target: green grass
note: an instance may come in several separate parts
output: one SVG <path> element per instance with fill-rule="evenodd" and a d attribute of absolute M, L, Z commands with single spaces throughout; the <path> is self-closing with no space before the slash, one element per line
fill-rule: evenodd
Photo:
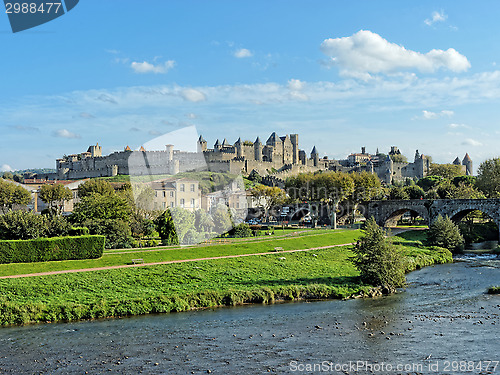
<path fill-rule="evenodd" d="M 186 310 L 224 305 L 234 305 L 246 303 L 271 303 L 277 300 L 341 298 L 369 292 L 370 286 L 360 284 L 357 271 L 348 259 L 353 254 L 348 246 L 306 252 L 284 253 L 238 258 L 213 260 L 125 269 L 100 271 L 0 280 L 0 325 L 55 321 L 66 321 Z M 440 258 L 437 253 L 425 252 L 416 257 L 420 250 L 416 248 L 409 258 L 414 258 L 426 265 Z M 406 255 L 411 246 L 401 247 Z"/>
<path fill-rule="evenodd" d="M 500 294 L 500 286 L 493 286 L 489 288 L 487 292 L 489 294 Z"/>
<path fill-rule="evenodd" d="M 141 258 L 147 263 L 213 257 L 231 255 L 237 255 L 253 253 L 260 253 L 273 251 L 275 247 L 281 247 L 285 250 L 292 250 L 303 249 L 355 242 L 360 235 L 361 231 L 343 230 L 333 231 L 315 230 L 296 234 L 288 237 L 275 237 L 271 236 L 254 239 L 233 239 L 231 243 L 218 245 L 212 245 L 185 247 L 157 248 L 159 249 L 110 250 L 106 251 L 103 257 L 98 259 L 27 263 L 5 264 L 0 265 L 0 276 L 46 272 L 87 268 L 95 268 L 119 265 L 132 264 L 132 259 Z"/>

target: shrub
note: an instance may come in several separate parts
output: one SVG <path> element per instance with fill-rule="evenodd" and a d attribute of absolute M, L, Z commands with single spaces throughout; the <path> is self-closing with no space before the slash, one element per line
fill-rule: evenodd
<path fill-rule="evenodd" d="M 242 223 L 237 225 L 232 229 L 230 234 L 231 234 L 235 237 L 240 238 L 247 237 L 251 237 L 253 233 L 252 230 L 249 225 L 245 223 Z"/>
<path fill-rule="evenodd" d="M 105 236 L 96 236 L 88 235 L 86 236 L 44 238 L 29 240 L 10 240 L 0 241 L 0 263 L 23 263 L 75 259 L 94 259 L 102 256 L 105 242 Z"/>
<path fill-rule="evenodd" d="M 457 225 L 453 223 L 451 219 L 447 215 L 444 219 L 440 214 L 429 227 L 428 236 L 427 240 L 430 245 L 435 246 L 443 247 L 453 252 L 457 252 L 463 250 L 464 246 L 464 239 Z"/>
<path fill-rule="evenodd" d="M 385 287 L 391 290 L 398 287 L 402 287 L 406 285 L 405 271 L 405 267 L 401 253 L 396 248 L 391 239 L 386 237 L 386 232 L 377 225 L 373 217 L 366 222 L 363 236 L 357 241 L 357 243 L 352 251 L 356 254 L 350 260 L 360 272 L 360 276 L 362 281 L 372 285 Z"/>

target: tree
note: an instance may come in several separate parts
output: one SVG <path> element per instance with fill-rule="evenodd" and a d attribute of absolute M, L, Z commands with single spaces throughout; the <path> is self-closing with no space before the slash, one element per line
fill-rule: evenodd
<path fill-rule="evenodd" d="M 410 199 L 420 199 L 424 197 L 426 195 L 425 194 L 424 190 L 420 187 L 416 185 L 410 185 L 412 186 L 408 186 L 404 187 L 404 190 Z"/>
<path fill-rule="evenodd" d="M 376 224 L 375 219 L 372 217 L 366 221 L 364 234 L 357 242 L 353 250 L 355 256 L 351 258 L 351 261 L 359 271 L 361 279 L 364 282 L 372 285 L 385 287 L 390 290 L 396 288 L 405 286 L 406 282 L 403 258 L 401 254 L 392 242 L 387 236 L 386 232 Z"/>
<path fill-rule="evenodd" d="M 476 182 L 477 187 L 484 193 L 487 197 L 494 198 L 500 197 L 500 158 L 493 158 L 485 161 L 481 163 L 478 169 L 478 174 Z"/>
<path fill-rule="evenodd" d="M 111 195 L 115 192 L 112 186 L 108 181 L 100 179 L 92 179 L 85 182 L 78 187 L 78 196 L 81 198 L 89 196 L 92 194 L 97 193 L 101 195 Z"/>
<path fill-rule="evenodd" d="M 437 246 L 445 248 L 453 252 L 457 252 L 463 250 L 464 243 L 464 239 L 460 232 L 458 227 L 447 215 L 444 219 L 440 214 L 431 224 L 428 231 L 427 235 L 428 243 L 433 246 Z"/>
<path fill-rule="evenodd" d="M 40 215 L 33 212 L 17 211 L 10 211 L 5 214 L 0 216 L 0 239 L 9 240 L 21 240 L 34 239 L 44 237 L 54 237 L 67 235 L 72 227 L 64 217 L 54 215 L 52 216 Z"/>
<path fill-rule="evenodd" d="M 409 196 L 407 191 L 404 187 L 400 186 L 391 186 L 389 193 L 389 199 L 394 200 L 408 200 Z"/>
<path fill-rule="evenodd" d="M 60 184 L 54 184 L 50 185 L 46 184 L 48 185 L 44 185 L 40 188 L 39 195 L 40 199 L 49 205 L 49 210 L 55 212 L 56 214 L 60 214 L 62 209 L 63 202 L 72 198 L 72 194 L 71 190 Z"/>
<path fill-rule="evenodd" d="M 355 213 L 357 207 L 361 202 L 370 200 L 374 197 L 380 195 L 381 191 L 381 183 L 377 175 L 372 173 L 364 172 L 359 173 L 352 173 L 350 176 L 354 183 L 354 189 L 353 193 L 349 199 L 353 205 L 352 210 L 352 223 L 354 223 Z"/>
<path fill-rule="evenodd" d="M 12 210 L 14 205 L 27 205 L 31 200 L 31 195 L 29 191 L 18 185 L 14 183 L 8 182 L 0 179 L 0 207 L 5 214 L 8 210 Z"/>
<path fill-rule="evenodd" d="M 160 215 L 156 218 L 154 222 L 156 226 L 158 232 L 163 244 L 166 245 L 175 245 L 179 244 L 179 240 L 176 231 L 175 225 L 169 210 L 166 210 Z"/>
<path fill-rule="evenodd" d="M 331 214 L 331 227 L 336 230 L 336 213 L 340 202 L 345 200 L 354 193 L 355 184 L 350 174 L 342 172 L 324 172 L 315 174 L 310 173 L 302 174 L 289 178 L 286 183 L 288 195 L 296 200 L 303 201 L 321 201 L 326 203 Z"/>
<path fill-rule="evenodd" d="M 390 157 L 394 163 L 406 163 L 408 162 L 406 156 L 405 156 L 401 154 L 391 154 Z"/>
<path fill-rule="evenodd" d="M 193 212 L 187 210 L 179 207 L 174 208 L 170 209 L 170 213 L 171 217 L 172 217 L 179 243 L 185 243 L 184 238 L 187 233 L 190 229 L 194 229 L 195 216 Z"/>
<path fill-rule="evenodd" d="M 195 221 L 194 226 L 197 231 L 201 233 L 206 232 L 211 232 L 213 231 L 214 223 L 211 216 L 204 210 L 203 209 L 199 209 L 195 211 Z"/>
<path fill-rule="evenodd" d="M 448 164 L 440 164 L 432 163 L 429 170 L 428 174 L 434 176 L 440 176 L 446 179 L 452 179 L 456 177 L 464 175 L 466 173 L 462 169 L 462 165 Z"/>
<path fill-rule="evenodd" d="M 251 195 L 264 207 L 265 211 L 265 216 L 267 220 L 268 216 L 268 211 L 274 206 L 282 204 L 286 201 L 287 197 L 285 191 L 284 191 L 278 187 L 271 187 L 263 185 L 259 185 L 250 191 Z"/>
<path fill-rule="evenodd" d="M 439 176 L 428 176 L 419 180 L 418 179 L 417 185 L 423 188 L 424 191 L 426 192 L 437 186 L 443 179 L 443 177 Z"/>

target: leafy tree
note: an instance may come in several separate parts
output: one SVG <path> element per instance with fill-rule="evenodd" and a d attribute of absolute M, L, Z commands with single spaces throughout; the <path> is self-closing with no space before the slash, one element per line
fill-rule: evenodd
<path fill-rule="evenodd" d="M 52 216 L 40 215 L 32 212 L 18 211 L 10 211 L 5 214 L 0 216 L 0 239 L 9 240 L 23 240 L 40 238 L 45 237 L 55 237 L 68 235 L 72 225 L 62 216 Z"/>
<path fill-rule="evenodd" d="M 446 179 L 452 179 L 456 177 L 461 176 L 465 174 L 463 170 L 461 165 L 449 164 L 440 164 L 432 163 L 429 170 L 428 174 L 434 176 L 440 176 Z"/>
<path fill-rule="evenodd" d="M 425 192 L 426 192 L 435 187 L 443 180 L 443 177 L 439 176 L 427 176 L 427 177 L 420 179 L 417 183 L 418 186 L 422 187 Z"/>
<path fill-rule="evenodd" d="M 266 220 L 268 217 L 268 212 L 272 207 L 277 205 L 282 204 L 286 201 L 287 197 L 285 191 L 284 191 L 278 187 L 271 187 L 263 185 L 259 185 L 250 191 L 251 195 L 264 207 Z"/>
<path fill-rule="evenodd" d="M 48 185 L 44 185 L 40 188 L 39 195 L 40 199 L 49 205 L 49 210 L 59 214 L 61 213 L 62 207 L 63 202 L 72 198 L 72 194 L 71 190 L 61 184 L 54 184 L 50 185 L 46 184 Z"/>
<path fill-rule="evenodd" d="M 106 235 L 106 246 L 110 248 L 113 247 L 127 247 L 131 240 L 131 231 L 129 223 L 132 214 L 132 210 L 130 206 L 124 198 L 116 194 L 110 195 L 103 195 L 96 193 L 82 198 L 75 206 L 73 213 L 70 218 L 73 223 L 79 226 L 88 227 L 90 234 Z"/>
<path fill-rule="evenodd" d="M 415 185 L 410 185 L 412 186 L 406 186 L 404 189 L 410 200 L 411 199 L 420 199 L 424 197 L 425 195 L 425 193 L 423 189 L 419 186 Z"/>
<path fill-rule="evenodd" d="M 457 225 L 447 216 L 444 219 L 440 214 L 431 224 L 428 231 L 427 236 L 428 243 L 433 246 L 437 246 L 445 248 L 453 252 L 463 250 L 464 240 Z"/>
<path fill-rule="evenodd" d="M 212 214 L 212 218 L 214 225 L 213 229 L 215 232 L 220 234 L 228 232 L 232 228 L 233 224 L 230 212 L 228 208 L 224 205 L 219 205 Z"/>
<path fill-rule="evenodd" d="M 392 242 L 387 236 L 385 231 L 377 225 L 373 217 L 366 221 L 364 235 L 358 240 L 356 245 L 353 250 L 355 256 L 351 258 L 351 261 L 359 271 L 361 279 L 364 282 L 372 285 L 385 287 L 391 290 L 396 288 L 405 286 L 406 282 L 403 258 L 401 254 Z"/>
<path fill-rule="evenodd" d="M 115 191 L 112 186 L 108 181 L 100 179 L 91 179 L 78 186 L 78 197 L 83 198 L 89 196 L 95 193 L 102 195 L 113 195 Z"/>
<path fill-rule="evenodd" d="M 195 221 L 194 226 L 197 231 L 201 233 L 206 232 L 212 232 L 215 224 L 214 223 L 211 216 L 204 210 L 203 209 L 199 209 L 195 211 Z"/>
<path fill-rule="evenodd" d="M 500 158 L 493 158 L 485 161 L 481 163 L 478 169 L 478 174 L 476 182 L 477 187 L 484 193 L 487 197 L 494 198 L 500 197 Z"/>
<path fill-rule="evenodd" d="M 333 229 L 336 229 L 336 213 L 340 202 L 345 200 L 352 195 L 355 189 L 355 184 L 350 174 L 342 172 L 325 172 L 314 174 L 310 173 L 302 174 L 289 178 L 286 183 L 288 195 L 293 199 L 300 201 L 321 201 L 327 204 L 331 213 L 331 224 Z"/>
<path fill-rule="evenodd" d="M 248 177 L 249 180 L 254 182 L 256 183 L 260 183 L 262 180 L 262 178 L 256 169 L 252 170 Z"/>
<path fill-rule="evenodd" d="M 232 232 L 233 236 L 238 238 L 251 237 L 253 232 L 251 230 L 249 225 L 245 223 L 241 223 L 237 225 L 236 225 L 231 232 Z"/>
<path fill-rule="evenodd" d="M 31 200 L 31 196 L 30 192 L 25 189 L 21 186 L 17 185 L 14 183 L 8 182 L 0 179 L 0 207 L 3 213 L 7 212 L 8 210 L 12 210 L 14 205 L 27 205 Z"/>
<path fill-rule="evenodd" d="M 389 199 L 394 200 L 408 200 L 409 196 L 407 191 L 404 187 L 400 186 L 392 186 L 389 191 Z"/>
<path fill-rule="evenodd" d="M 181 244 L 184 243 L 184 237 L 190 229 L 194 229 L 195 216 L 193 212 L 187 210 L 179 207 L 176 207 L 169 210 L 172 218 L 175 225 L 176 232 L 178 239 Z"/>
<path fill-rule="evenodd" d="M 179 244 L 179 240 L 177 234 L 175 225 L 169 210 L 166 210 L 156 218 L 154 222 L 156 226 L 158 232 L 163 244 L 166 245 L 175 245 Z"/>
<path fill-rule="evenodd" d="M 464 175 L 460 176 L 454 177 L 452 181 L 454 185 L 458 187 L 458 186 L 462 184 L 468 186 L 475 186 L 476 184 L 476 179 L 478 179 L 474 176 L 466 175 Z"/>
<path fill-rule="evenodd" d="M 353 224 L 356 210 L 359 204 L 364 201 L 368 201 L 377 196 L 381 193 L 382 189 L 381 183 L 377 175 L 372 173 L 364 172 L 359 173 L 355 173 L 349 174 L 354 183 L 354 191 L 349 200 L 353 204 L 352 211 L 352 220 Z"/>

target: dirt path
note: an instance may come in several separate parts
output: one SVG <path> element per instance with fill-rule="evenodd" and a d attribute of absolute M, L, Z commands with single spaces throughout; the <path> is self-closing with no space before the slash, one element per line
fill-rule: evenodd
<path fill-rule="evenodd" d="M 167 264 L 190 262 L 196 261 L 220 259 L 243 257 L 249 256 L 277 254 L 298 252 L 318 250 L 352 245 L 355 243 L 347 243 L 345 244 L 333 245 L 327 246 L 304 249 L 292 250 L 288 250 L 269 252 L 234 255 L 221 256 L 219 257 L 213 257 L 190 259 L 166 261 L 162 262 L 144 263 L 128 265 L 122 265 L 94 268 L 78 269 L 54 271 L 37 273 L 2 276 L 0 278 L 1 279 L 28 277 L 51 275 L 58 274 L 73 273 L 95 271 L 115 269 L 126 268 L 149 266 Z"/>

